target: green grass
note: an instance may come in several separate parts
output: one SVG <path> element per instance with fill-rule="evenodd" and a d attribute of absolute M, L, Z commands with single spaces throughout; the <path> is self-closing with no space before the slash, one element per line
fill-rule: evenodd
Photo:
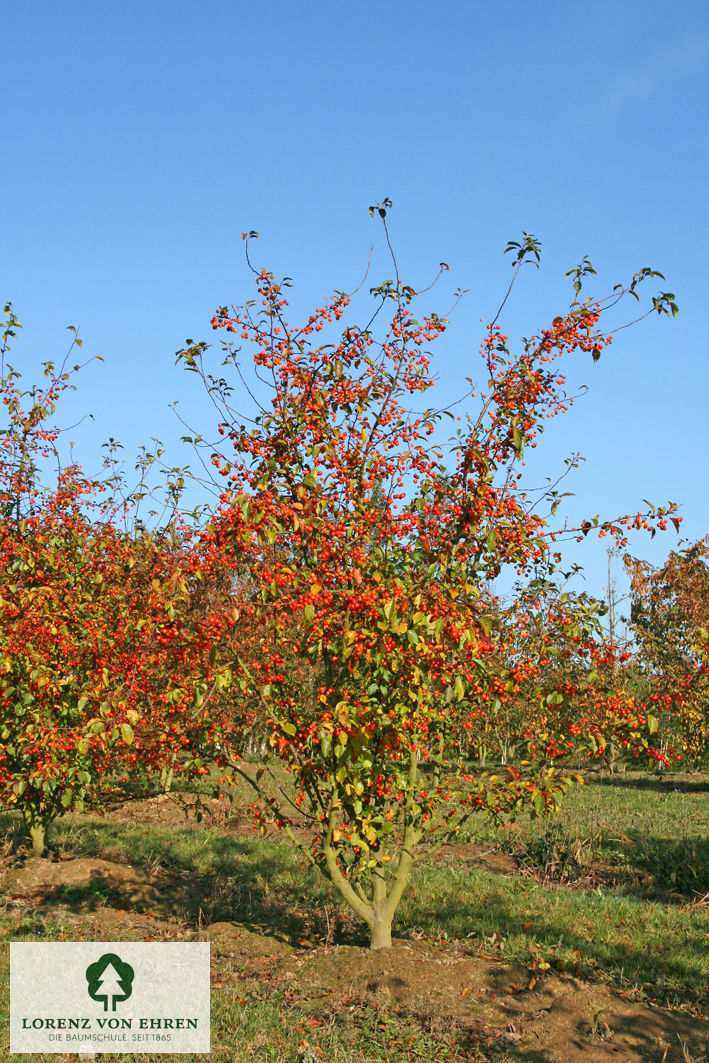
<path fill-rule="evenodd" d="M 569 795 L 561 820 L 520 821 L 518 830 L 498 833 L 481 823 L 465 838 L 515 855 L 522 873 L 498 876 L 475 865 L 470 845 L 418 863 L 398 915 L 394 933 L 441 943 L 463 942 L 473 950 L 521 963 L 533 971 L 552 969 L 618 988 L 630 997 L 671 1007 L 700 1005 L 709 991 L 709 917 L 707 908 L 690 902 L 708 892 L 709 787 L 706 780 L 663 780 L 633 776 L 583 787 Z M 364 929 L 338 904 L 326 882 L 302 860 L 285 839 L 229 834 L 217 828 L 192 828 L 68 816 L 56 825 L 54 843 L 64 855 L 100 857 L 166 873 L 168 888 L 183 882 L 175 925 L 190 931 L 201 923 L 230 920 L 294 943 L 323 944 L 326 940 L 365 945 Z M 300 999 L 266 983 L 246 990 L 228 977 L 228 959 L 214 957 L 222 978 L 212 995 L 213 1063 L 240 1063 L 246 1060 L 349 1063 L 362 1060 L 407 1063 L 417 1060 L 461 1061 L 474 1058 L 453 1028 L 433 1028 L 422 1017 L 361 1004 L 333 1012 L 324 1000 Z M 58 908 L 34 912 L 0 902 L 0 939 L 53 940 L 76 933 L 76 924 Z M 102 883 L 65 889 L 58 899 L 73 913 L 91 910 L 111 897 Z M 0 970 L 0 1024 L 8 1019 L 8 950 L 4 948 Z M 186 1057 L 160 1054 L 140 1058 L 168 1063 Z M 0 824 L 8 835 L 15 829 L 14 817 L 5 816 Z M 72 1056 L 34 1055 L 34 1060 L 69 1060 Z"/>
<path fill-rule="evenodd" d="M 520 819 L 512 832 L 498 834 L 488 826 L 474 823 L 459 840 L 487 841 L 499 845 L 516 856 L 523 868 L 562 882 L 585 877 L 584 872 L 597 872 L 601 884 L 610 881 L 636 894 L 667 893 L 688 901 L 709 893 L 709 784 L 706 776 L 694 780 L 686 776 L 650 776 L 635 774 L 592 782 L 572 790 L 565 798 L 561 816 L 534 820 Z"/>
<path fill-rule="evenodd" d="M 466 939 L 478 945 L 482 951 L 533 966 L 541 961 L 557 970 L 568 971 L 587 979 L 634 991 L 640 999 L 652 999 L 673 1007 L 687 1001 L 703 1001 L 709 989 L 709 951 L 706 944 L 709 921 L 702 911 L 687 912 L 674 905 L 641 901 L 612 891 L 563 889 L 514 877 L 507 878 L 473 869 L 430 865 L 419 867 L 400 909 L 399 925 L 430 938 L 452 941 Z"/>

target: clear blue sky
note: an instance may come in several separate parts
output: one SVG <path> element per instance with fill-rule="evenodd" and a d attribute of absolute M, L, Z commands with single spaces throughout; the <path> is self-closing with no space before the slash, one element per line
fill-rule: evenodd
<path fill-rule="evenodd" d="M 512 336 L 532 333 L 569 303 L 564 272 L 588 253 L 598 271 L 598 295 L 646 264 L 662 269 L 682 311 L 674 322 L 654 317 L 623 333 L 598 365 L 579 364 L 569 376 L 592 391 L 541 440 L 536 468 L 553 477 L 573 450 L 588 459 L 571 484 L 570 517 L 636 510 L 644 499 L 681 502 L 685 535 L 694 540 L 709 531 L 707 439 L 707 227 L 709 12 L 706 0 L 597 2 L 400 3 L 381 4 L 186 2 L 37 2 L 11 5 L 3 14 L 4 154 L 2 167 L 0 297 L 12 300 L 25 329 L 18 364 L 61 356 L 70 323 L 80 326 L 86 350 L 106 360 L 86 370 L 65 420 L 91 410 L 97 421 L 75 432 L 78 454 L 90 466 L 98 443 L 110 435 L 124 440 L 128 451 L 158 435 L 177 464 L 192 460 L 176 443 L 183 431 L 168 407 L 177 398 L 183 414 L 207 435 L 215 420 L 194 379 L 175 368 L 173 355 L 187 337 L 209 340 L 213 309 L 251 297 L 253 290 L 243 259 L 242 229 L 260 230 L 255 259 L 295 279 L 294 303 L 305 311 L 333 290 L 356 286 L 375 242 L 371 284 L 392 275 L 378 229 L 365 208 L 376 199 L 393 198 L 391 226 L 403 277 L 416 288 L 432 275 L 441 259 L 451 264 L 432 305 L 443 312 L 456 286 L 470 290 L 438 349 L 442 400 L 459 393 L 458 381 L 475 374 L 481 319 L 493 315 L 512 271 L 501 249 L 525 229 L 543 241 L 542 270 L 527 270 L 504 323 Z M 601 543 L 586 553 L 589 590 L 602 594 L 605 556 Z M 636 552 L 658 561 L 677 541 L 669 532 L 653 541 L 636 539 Z"/>

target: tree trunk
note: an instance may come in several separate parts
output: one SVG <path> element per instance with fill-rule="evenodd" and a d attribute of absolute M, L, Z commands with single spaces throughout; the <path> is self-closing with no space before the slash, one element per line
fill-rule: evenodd
<path fill-rule="evenodd" d="M 372 874 L 371 900 L 361 886 L 355 888 L 338 867 L 336 847 L 331 843 L 337 820 L 337 788 L 333 786 L 329 814 L 328 832 L 323 845 L 323 854 L 325 858 L 325 870 L 320 864 L 320 869 L 350 907 L 368 926 L 370 933 L 370 950 L 377 950 L 392 947 L 392 922 L 408 880 L 413 860 L 413 852 L 423 836 L 423 831 L 413 823 L 413 795 L 419 772 L 415 749 L 410 753 L 409 760 L 407 813 L 408 821 L 405 827 L 402 847 L 390 890 L 387 891 L 386 875 L 392 873 L 381 864 Z M 437 784 L 441 772 L 433 777 Z"/>
<path fill-rule="evenodd" d="M 370 950 L 376 950 L 386 948 L 391 948 L 392 942 L 391 934 L 392 926 L 392 916 L 375 912 L 373 921 L 370 925 Z"/>
<path fill-rule="evenodd" d="M 162 793 L 166 794 L 170 793 L 174 777 L 174 768 L 164 764 L 160 771 L 160 788 Z"/>
<path fill-rule="evenodd" d="M 32 856 L 41 857 L 45 856 L 47 848 L 46 841 L 46 828 L 45 824 L 39 821 L 33 819 L 31 820 L 26 820 L 26 825 L 32 844 Z"/>

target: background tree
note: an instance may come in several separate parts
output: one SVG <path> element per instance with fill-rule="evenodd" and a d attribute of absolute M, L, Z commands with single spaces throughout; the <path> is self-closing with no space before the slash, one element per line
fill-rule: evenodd
<path fill-rule="evenodd" d="M 46 853 L 48 828 L 58 815 L 85 807 L 132 774 L 140 758 L 141 769 L 160 773 L 167 765 L 193 772 L 206 771 L 194 748 L 202 744 L 212 722 L 194 708 L 194 685 L 199 685 L 201 702 L 217 678 L 209 661 L 221 623 L 201 614 L 199 624 L 192 623 L 188 607 L 197 576 L 187 530 L 174 515 L 167 529 L 150 533 L 139 521 L 125 530 L 139 499 L 121 492 L 115 475 L 105 479 L 86 476 L 75 462 L 63 467 L 58 446 L 59 432 L 51 421 L 59 395 L 69 387 L 79 367 L 45 365 L 45 384 L 22 391 L 20 373 L 6 362 L 10 342 L 20 325 L 7 305 L 1 351 L 0 392 L 8 420 L 0 432 L 0 797 L 5 807 L 21 810 L 36 855 Z"/>
<path fill-rule="evenodd" d="M 628 558 L 631 577 L 631 621 L 638 646 L 640 666 L 652 689 L 652 699 L 662 710 L 662 740 L 680 751 L 680 755 L 697 766 L 709 753 L 709 677 L 706 652 L 709 626 L 709 538 L 670 553 L 664 565 L 657 569 L 646 562 Z"/>
<path fill-rule="evenodd" d="M 665 761 L 652 736 L 658 731 L 659 722 L 645 688 L 639 686 L 629 664 L 631 656 L 627 648 L 612 641 L 600 622 L 607 612 L 606 604 L 586 594 L 565 590 L 549 581 L 533 581 L 523 590 L 517 607 L 522 609 L 516 631 L 516 641 L 522 640 L 525 649 L 514 651 L 521 660 L 536 659 L 539 665 L 524 688 L 524 696 L 528 717 L 536 720 L 535 754 L 555 757 L 569 755 L 575 746 L 573 735 L 585 735 L 588 745 L 586 755 L 602 758 L 612 771 L 624 766 L 628 757 L 649 759 L 653 764 Z"/>

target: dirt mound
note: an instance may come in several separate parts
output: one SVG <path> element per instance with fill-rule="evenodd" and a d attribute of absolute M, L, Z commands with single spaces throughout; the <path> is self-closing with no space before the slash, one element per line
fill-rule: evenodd
<path fill-rule="evenodd" d="M 75 858 L 69 860 L 29 859 L 20 867 L 7 871 L 3 885 L 8 895 L 13 898 L 36 898 L 67 889 L 92 889 L 98 896 L 102 891 L 99 884 L 120 888 L 136 902 L 144 900 L 146 893 L 155 893 L 153 877 L 146 871 L 99 858 Z"/>
<path fill-rule="evenodd" d="M 67 860 L 29 859 L 23 865 L 8 870 L 2 878 L 2 891 L 12 903 L 38 909 L 49 906 L 58 907 L 62 910 L 105 915 L 112 911 L 125 922 L 136 916 L 164 919 L 198 909 L 200 901 L 204 900 L 204 885 L 197 876 L 170 875 L 162 871 L 153 871 L 103 859 L 79 857 Z"/>
<path fill-rule="evenodd" d="M 451 843 L 441 847 L 436 854 L 435 858 L 438 863 L 457 865 L 463 863 L 468 866 L 474 866 L 495 874 L 510 875 L 517 873 L 517 864 L 515 859 L 512 855 L 478 843 Z"/>
<path fill-rule="evenodd" d="M 234 813 L 230 801 L 213 798 L 202 798 L 198 801 L 193 795 L 175 794 L 161 794 L 154 797 L 131 800 L 110 811 L 106 812 L 102 818 L 111 821 L 148 823 L 173 825 L 183 827 L 228 827 L 240 823 L 240 818 Z"/>
<path fill-rule="evenodd" d="M 269 959 L 279 961 L 292 956 L 294 948 L 286 942 L 277 938 L 250 930 L 243 925 L 227 922 L 217 922 L 206 927 L 196 935 L 196 940 L 211 942 L 213 951 L 220 955 L 229 955 L 237 952 L 249 957 L 258 956 L 260 960 Z"/>
<path fill-rule="evenodd" d="M 602 986 L 590 986 L 570 976 L 531 972 L 529 968 L 475 955 L 459 947 L 441 948 L 421 942 L 397 942 L 391 951 L 375 952 L 346 946 L 317 950 L 282 968 L 281 976 L 289 982 L 294 999 L 301 1002 L 326 999 L 328 1011 L 364 1005 L 413 1013 L 426 1026 L 455 1029 L 459 1043 L 504 1047 L 512 1058 L 549 1063 L 618 1063 L 647 1063 L 651 1060 L 681 1060 L 680 1040 L 697 1053 L 705 1050 L 706 1024 L 690 1016 L 636 1003 Z"/>

